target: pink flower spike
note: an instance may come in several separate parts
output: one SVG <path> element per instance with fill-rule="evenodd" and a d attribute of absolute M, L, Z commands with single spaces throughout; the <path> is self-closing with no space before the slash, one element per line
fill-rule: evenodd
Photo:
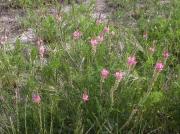
<path fill-rule="evenodd" d="M 39 45 L 39 50 L 40 58 L 43 58 L 44 57 L 45 49 L 45 48 L 42 44 L 40 47 Z"/>
<path fill-rule="evenodd" d="M 148 38 L 148 33 L 146 32 L 143 33 L 143 37 L 146 41 Z"/>
<path fill-rule="evenodd" d="M 97 39 L 91 39 L 91 41 L 90 41 L 92 46 L 97 46 L 98 44 L 98 43 Z"/>
<path fill-rule="evenodd" d="M 152 54 L 155 52 L 155 47 L 150 47 L 149 50 Z"/>
<path fill-rule="evenodd" d="M 7 40 L 7 36 L 5 35 L 6 36 L 2 36 L 0 39 L 0 45 L 4 45 L 5 44 Z"/>
<path fill-rule="evenodd" d="M 85 102 L 89 101 L 89 96 L 87 92 L 88 91 L 84 91 L 82 98 L 83 101 Z"/>
<path fill-rule="evenodd" d="M 135 56 L 132 56 L 128 57 L 128 64 L 129 66 L 136 65 L 137 64 L 136 57 Z"/>
<path fill-rule="evenodd" d="M 102 23 L 102 20 L 101 19 L 97 19 L 96 21 L 96 25 L 98 25 Z"/>
<path fill-rule="evenodd" d="M 114 75 L 116 79 L 116 80 L 121 81 L 123 79 L 124 75 L 124 73 L 119 71 L 120 72 L 116 72 Z"/>
<path fill-rule="evenodd" d="M 37 41 L 37 46 L 39 47 L 43 45 L 44 45 L 44 43 L 42 39 L 40 38 L 38 38 Z"/>
<path fill-rule="evenodd" d="M 32 99 L 34 103 L 39 104 L 41 101 L 41 97 L 38 95 L 33 95 Z"/>
<path fill-rule="evenodd" d="M 79 31 L 75 31 L 73 34 L 73 36 L 75 40 L 79 39 L 82 35 L 83 34 Z"/>
<path fill-rule="evenodd" d="M 107 69 L 103 69 L 101 72 L 101 76 L 103 79 L 107 79 L 109 75 L 109 71 Z"/>
<path fill-rule="evenodd" d="M 170 54 L 169 53 L 168 51 L 164 51 L 163 54 L 163 56 L 166 60 L 168 58 Z"/>
<path fill-rule="evenodd" d="M 104 36 L 103 35 L 99 35 L 97 38 L 97 40 L 100 44 L 104 39 Z"/>
<path fill-rule="evenodd" d="M 105 26 L 103 32 L 105 33 L 109 33 L 110 29 L 109 30 L 109 26 L 106 27 Z"/>
<path fill-rule="evenodd" d="M 161 72 L 163 70 L 164 66 L 164 64 L 160 61 L 161 62 L 157 62 L 155 66 L 156 71 Z"/>

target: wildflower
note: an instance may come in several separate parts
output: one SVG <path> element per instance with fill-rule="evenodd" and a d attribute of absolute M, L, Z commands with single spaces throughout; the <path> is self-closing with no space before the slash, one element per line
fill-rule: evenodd
<path fill-rule="evenodd" d="M 137 64 L 136 57 L 135 56 L 132 56 L 128 57 L 128 64 L 129 66 L 136 65 Z"/>
<path fill-rule="evenodd" d="M 103 32 L 105 33 L 109 33 L 110 29 L 109 30 L 109 26 L 106 27 L 105 26 Z"/>
<path fill-rule="evenodd" d="M 155 47 L 150 47 L 149 50 L 152 54 L 155 52 Z"/>
<path fill-rule="evenodd" d="M 45 53 L 45 48 L 42 44 L 40 47 L 39 45 L 39 50 L 40 58 L 43 58 Z"/>
<path fill-rule="evenodd" d="M 88 91 L 84 91 L 82 98 L 83 101 L 85 102 L 89 101 L 89 96 L 87 92 Z"/>
<path fill-rule="evenodd" d="M 102 20 L 101 19 L 97 19 L 96 21 L 96 25 L 98 25 L 102 23 Z"/>
<path fill-rule="evenodd" d="M 104 40 L 104 36 L 103 35 L 99 35 L 99 37 L 98 35 L 96 40 L 100 43 Z"/>
<path fill-rule="evenodd" d="M 103 79 L 107 79 L 107 78 L 109 75 L 109 71 L 107 69 L 103 69 L 101 72 L 101 76 Z"/>
<path fill-rule="evenodd" d="M 37 41 L 37 46 L 39 47 L 43 45 L 44 45 L 44 43 L 42 39 L 40 38 L 38 38 Z"/>
<path fill-rule="evenodd" d="M 39 104 L 41 101 L 41 97 L 38 95 L 33 95 L 32 98 L 33 102 L 37 104 Z"/>
<path fill-rule="evenodd" d="M 56 22 L 61 22 L 62 20 L 62 16 L 58 14 L 55 16 L 55 19 L 58 21 Z"/>
<path fill-rule="evenodd" d="M 7 36 L 5 35 L 1 37 L 0 40 L 0 45 L 4 45 L 7 40 Z"/>
<path fill-rule="evenodd" d="M 169 56 L 169 52 L 168 51 L 165 51 L 163 52 L 163 56 L 166 60 Z"/>
<path fill-rule="evenodd" d="M 82 35 L 83 34 L 79 31 L 75 31 L 73 34 L 74 39 L 79 39 Z"/>
<path fill-rule="evenodd" d="M 148 33 L 146 32 L 143 33 L 143 37 L 146 41 L 148 38 Z"/>
<path fill-rule="evenodd" d="M 164 66 L 164 64 L 160 61 L 161 62 L 157 62 L 155 66 L 156 71 L 161 72 L 163 70 Z"/>
<path fill-rule="evenodd" d="M 116 79 L 116 80 L 121 81 L 123 79 L 124 75 L 124 73 L 119 71 L 120 72 L 116 72 L 114 75 Z"/>
<path fill-rule="evenodd" d="M 98 43 L 97 39 L 91 39 L 91 41 L 90 41 L 92 46 L 97 46 L 98 44 Z"/>

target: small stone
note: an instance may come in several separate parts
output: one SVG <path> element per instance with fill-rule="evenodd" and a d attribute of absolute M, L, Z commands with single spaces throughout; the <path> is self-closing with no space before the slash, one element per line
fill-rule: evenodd
<path fill-rule="evenodd" d="M 36 41 L 37 37 L 33 29 L 29 28 L 28 30 L 23 33 L 20 37 L 21 38 L 19 38 L 22 43 L 31 43 Z"/>

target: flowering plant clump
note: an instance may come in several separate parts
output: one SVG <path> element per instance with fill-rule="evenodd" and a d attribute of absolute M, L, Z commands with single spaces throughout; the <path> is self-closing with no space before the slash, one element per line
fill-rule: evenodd
<path fill-rule="evenodd" d="M 73 34 L 73 36 L 75 40 L 79 39 L 82 35 L 83 34 L 79 31 L 75 31 Z"/>
<path fill-rule="evenodd" d="M 135 1 L 131 2 L 127 0 L 106 0 L 107 8 L 107 12 L 97 13 L 100 9 L 95 5 L 97 2 L 90 0 L 84 4 L 77 0 L 11 0 L 11 6 L 6 9 L 2 8 L 2 12 L 0 18 L 0 26 L 7 28 L 7 32 L 0 31 L 0 89 L 1 93 L 0 98 L 0 134 L 12 133 L 15 134 L 87 134 L 106 134 L 110 133 L 125 134 L 145 134 L 157 133 L 160 134 L 179 134 L 180 116 L 180 75 L 179 57 L 180 43 L 179 28 L 180 20 L 179 16 L 180 8 L 180 0 L 175 0 L 166 2 L 162 1 L 150 0 Z M 32 41 L 23 42 L 21 39 L 21 34 L 24 30 L 29 28 L 33 29 L 32 38 L 27 31 L 27 38 Z M 18 32 L 14 33 L 16 21 L 12 20 L 16 15 L 20 17 L 18 25 Z M 9 21 L 14 23 L 6 23 L 8 14 L 11 14 Z M 13 40 L 16 33 L 20 34 Z M 11 12 L 12 5 L 14 7 Z"/>
<path fill-rule="evenodd" d="M 163 56 L 166 60 L 170 55 L 168 51 L 164 51 L 163 54 Z"/>
<path fill-rule="evenodd" d="M 129 56 L 128 59 L 127 63 L 128 65 L 129 70 L 132 70 L 135 66 L 137 64 L 136 57 L 134 56 Z"/>
<path fill-rule="evenodd" d="M 116 80 L 121 81 L 123 79 L 124 75 L 124 73 L 122 72 L 116 72 L 114 75 L 116 79 Z"/>
<path fill-rule="evenodd" d="M 37 104 L 39 104 L 41 101 L 41 97 L 39 95 L 35 95 L 35 93 L 32 97 L 33 102 Z"/>
<path fill-rule="evenodd" d="M 83 102 L 88 102 L 89 100 L 89 96 L 87 92 L 88 91 L 84 91 L 82 98 Z"/>
<path fill-rule="evenodd" d="M 103 69 L 101 72 L 101 76 L 103 79 L 107 79 L 109 75 L 109 71 L 107 69 Z"/>
<path fill-rule="evenodd" d="M 149 50 L 152 55 L 155 51 L 156 50 L 155 47 L 150 47 Z"/>
<path fill-rule="evenodd" d="M 160 61 L 161 62 L 157 62 L 155 66 L 156 71 L 161 72 L 164 68 L 164 64 Z"/>

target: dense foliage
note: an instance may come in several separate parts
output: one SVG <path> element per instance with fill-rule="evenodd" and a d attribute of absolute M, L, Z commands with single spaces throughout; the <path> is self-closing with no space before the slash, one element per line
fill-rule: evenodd
<path fill-rule="evenodd" d="M 63 5 L 53 2 L 41 4 L 37 7 L 37 2 L 41 3 L 43 0 L 19 0 L 16 4 L 26 9 L 27 15 L 22 21 L 23 28 L 33 28 L 38 36 L 38 38 L 35 44 L 23 44 L 17 39 L 14 49 L 8 49 L 9 44 L 1 45 L 0 54 L 0 89 L 1 93 L 0 100 L 0 133 L 29 134 L 41 133 L 45 134 L 72 133 L 78 134 L 85 133 L 151 133 L 174 134 L 180 132 L 180 44 L 180 18 L 179 14 L 180 10 L 179 1 L 171 1 L 167 4 L 161 4 L 159 0 L 149 2 L 141 8 L 137 7 L 138 1 L 121 1 L 113 0 L 109 3 L 111 7 L 116 8 L 112 17 L 113 20 L 106 24 L 92 18 L 94 2 L 88 5 L 74 4 L 70 6 L 71 10 L 67 12 L 63 12 Z M 52 4 L 59 13 L 53 15 L 49 10 L 49 4 Z M 126 11 L 135 11 L 131 14 L 136 16 L 128 16 Z M 135 22 L 130 20 L 134 17 Z"/>

